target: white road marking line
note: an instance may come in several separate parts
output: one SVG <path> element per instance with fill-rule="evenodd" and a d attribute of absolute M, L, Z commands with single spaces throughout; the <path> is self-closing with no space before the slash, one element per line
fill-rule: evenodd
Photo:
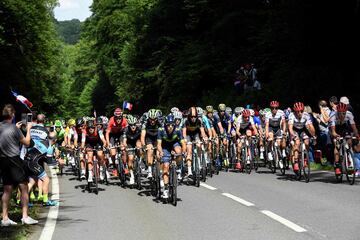
<path fill-rule="evenodd" d="M 244 205 L 249 207 L 250 206 L 254 206 L 254 204 L 245 200 L 240 198 L 228 193 L 222 193 L 222 195 L 232 199 L 235 201 L 236 201 Z"/>
<path fill-rule="evenodd" d="M 270 211 L 266 210 L 262 210 L 261 212 L 271 218 L 279 222 L 288 227 L 297 232 L 306 232 L 307 230 L 286 219 Z"/>
<path fill-rule="evenodd" d="M 204 183 L 200 183 L 201 186 L 206 188 L 210 190 L 216 190 L 217 188 L 211 186 Z"/>
<path fill-rule="evenodd" d="M 40 237 L 39 240 L 48 240 L 52 239 L 52 236 L 54 232 L 58 215 L 59 209 L 59 203 L 55 206 L 50 207 L 45 225 Z M 57 175 L 55 171 L 51 166 L 50 168 L 50 172 L 52 176 L 51 180 L 52 184 L 52 195 L 51 200 L 59 200 L 60 196 L 59 189 L 59 185 Z"/>

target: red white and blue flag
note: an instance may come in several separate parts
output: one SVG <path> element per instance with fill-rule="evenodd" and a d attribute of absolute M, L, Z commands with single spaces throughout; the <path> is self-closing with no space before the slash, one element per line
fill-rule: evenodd
<path fill-rule="evenodd" d="M 132 110 L 133 104 L 130 103 L 126 101 L 124 101 L 123 104 L 123 109 L 125 109 Z"/>
<path fill-rule="evenodd" d="M 16 97 L 16 99 L 19 103 L 20 102 L 26 106 L 26 107 L 31 108 L 33 105 L 27 98 L 13 91 L 11 91 L 14 97 Z"/>

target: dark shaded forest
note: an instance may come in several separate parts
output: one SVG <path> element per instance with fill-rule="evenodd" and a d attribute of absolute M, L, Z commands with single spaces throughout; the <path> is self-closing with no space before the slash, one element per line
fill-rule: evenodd
<path fill-rule="evenodd" d="M 59 24 L 54 20 L 53 11 L 55 0 L 35 0 L 27 3 L 17 0 L 5 0 L 0 2 L 0 88 L 2 104 L 13 99 L 9 94 L 10 86 L 28 97 L 34 104 L 36 109 L 55 115 L 66 117 L 90 114 L 95 108 L 99 114 L 111 113 L 113 108 L 126 100 L 135 104 L 134 112 L 144 111 L 151 107 L 166 109 L 175 105 L 183 109 L 194 104 L 203 106 L 223 102 L 232 107 L 251 103 L 266 106 L 271 99 L 278 99 L 284 108 L 296 101 L 303 101 L 316 109 L 317 101 L 322 98 L 327 99 L 331 96 L 348 96 L 356 112 L 360 112 L 360 99 L 359 90 L 360 71 L 359 62 L 360 0 L 343 1 L 247 0 L 136 0 L 132 1 L 118 0 L 94 0 L 91 7 L 93 14 L 82 24 L 74 20 Z M 233 84 L 235 73 L 240 64 L 254 62 L 259 71 L 259 78 L 263 86 L 262 91 L 252 92 L 241 95 L 236 94 Z M 77 40 L 77 30 L 81 25 L 81 37 Z"/>

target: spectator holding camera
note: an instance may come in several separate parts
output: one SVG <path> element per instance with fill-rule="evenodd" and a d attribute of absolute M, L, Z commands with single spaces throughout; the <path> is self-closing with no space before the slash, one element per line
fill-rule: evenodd
<path fill-rule="evenodd" d="M 28 184 L 28 175 L 23 162 L 20 158 L 20 144 L 29 146 L 31 142 L 30 135 L 30 130 L 32 126 L 31 122 L 27 124 L 26 138 L 20 130 L 22 122 L 15 123 L 16 125 L 12 124 L 15 117 L 15 108 L 10 104 L 6 104 L 2 111 L 2 114 L 4 121 L 0 123 L 0 165 L 3 175 L 2 177 L 4 186 L 4 192 L 2 198 L 2 215 L 1 226 L 7 226 L 16 225 L 17 223 L 11 220 L 8 215 L 9 208 L 9 204 L 14 186 L 18 185 L 21 193 L 22 213 L 22 218 L 21 220 L 23 224 L 37 224 L 38 221 L 28 216 L 28 205 L 29 199 L 27 182 Z"/>

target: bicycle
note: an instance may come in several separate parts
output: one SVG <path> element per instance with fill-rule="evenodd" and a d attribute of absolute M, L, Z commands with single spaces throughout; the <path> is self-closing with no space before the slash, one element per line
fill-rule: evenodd
<path fill-rule="evenodd" d="M 161 176 L 160 171 L 160 164 L 157 159 L 157 155 L 156 153 L 157 149 L 156 147 L 152 147 L 150 150 L 153 151 L 153 157 L 152 170 L 153 176 L 150 180 L 151 192 L 152 196 L 158 198 L 156 199 L 160 199 L 161 197 L 161 189 L 160 180 Z M 145 155 L 147 158 L 147 156 L 146 152 L 149 150 L 146 148 L 144 149 Z M 146 164 L 148 162 L 146 158 Z"/>
<path fill-rule="evenodd" d="M 133 151 L 135 155 L 133 164 L 133 168 L 135 181 L 136 186 L 138 190 L 140 190 L 142 189 L 141 176 L 142 172 L 141 167 L 142 160 L 141 157 L 135 152 L 141 150 L 141 148 L 136 147 L 134 148 L 127 148 L 126 151 L 128 152 Z"/>
<path fill-rule="evenodd" d="M 182 163 L 180 164 L 180 168 L 182 168 L 184 161 L 184 156 L 185 155 L 181 154 L 172 153 L 172 159 L 171 163 L 169 167 L 169 196 L 168 201 L 172 203 L 175 207 L 177 204 L 177 194 L 178 178 L 178 174 L 181 174 L 182 171 L 180 169 L 180 173 L 177 172 L 178 166 L 175 159 L 176 158 L 180 156 L 182 157 Z"/>
<path fill-rule="evenodd" d="M 241 156 L 241 160 L 243 168 L 244 169 L 246 173 L 250 174 L 252 170 L 252 168 L 256 168 L 254 166 L 254 152 L 253 139 L 257 138 L 254 136 L 251 137 L 251 141 L 249 141 L 249 138 L 245 136 L 241 136 L 240 139 L 241 142 L 242 140 Z"/>
<path fill-rule="evenodd" d="M 101 148 L 93 148 L 88 150 L 91 150 L 93 153 L 93 166 L 92 170 L 93 174 L 93 181 L 95 190 L 95 194 L 97 195 L 99 190 L 98 186 L 99 176 L 98 162 L 97 155 L 97 151 L 101 150 L 99 149 Z M 87 153 L 85 157 L 86 171 L 86 179 L 90 178 L 89 177 L 88 172 L 89 172 L 88 165 L 88 157 Z M 88 189 L 90 193 L 91 191 L 91 182 L 88 181 Z"/>
<path fill-rule="evenodd" d="M 354 158 L 354 154 L 353 150 L 349 145 L 347 141 L 348 139 L 352 139 L 353 140 L 357 139 L 356 137 L 352 137 L 348 136 L 350 137 L 341 137 L 337 139 L 336 138 L 335 146 L 338 149 L 339 153 L 339 162 L 341 173 L 340 175 L 335 174 L 337 182 L 342 182 L 343 176 L 345 174 L 347 180 L 350 185 L 352 185 L 355 183 L 356 173 L 357 169 L 355 167 Z"/>
<path fill-rule="evenodd" d="M 207 172 L 208 172 L 207 168 L 208 164 L 209 161 L 208 156 L 206 149 L 207 149 L 207 143 L 206 145 L 205 141 L 201 141 L 201 160 L 200 172 L 201 180 L 204 182 L 206 182 Z"/>
<path fill-rule="evenodd" d="M 201 186 L 200 185 L 200 164 L 201 156 L 199 157 L 198 149 L 196 145 L 199 142 L 192 141 L 192 162 L 193 174 L 192 176 L 193 180 L 193 184 L 197 187 Z"/>
<path fill-rule="evenodd" d="M 309 152 L 305 145 L 304 140 L 303 138 L 300 138 L 300 149 L 294 151 L 298 151 L 298 159 L 299 169 L 298 171 L 294 171 L 296 176 L 296 179 L 300 181 L 303 175 L 305 181 L 307 184 L 310 180 L 310 169 L 309 156 Z"/>

